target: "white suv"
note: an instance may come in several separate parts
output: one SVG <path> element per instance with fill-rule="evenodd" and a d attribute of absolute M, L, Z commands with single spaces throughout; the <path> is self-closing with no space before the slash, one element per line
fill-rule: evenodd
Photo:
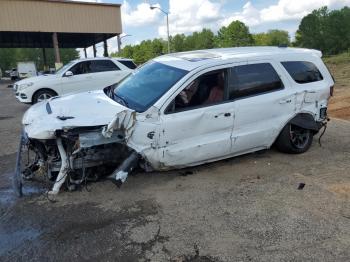
<path fill-rule="evenodd" d="M 83 59 L 75 60 L 67 64 L 53 75 L 43 75 L 29 78 L 16 82 L 14 86 L 16 97 L 20 102 L 34 104 L 54 96 L 70 93 L 87 91 L 91 90 L 102 89 L 110 85 L 117 83 L 131 73 L 136 67 L 132 60 L 128 59 L 106 58 L 95 58 L 91 59 Z"/>
<path fill-rule="evenodd" d="M 110 178 L 119 185 L 126 180 L 129 173 L 138 165 L 147 170 L 165 170 L 197 165 L 268 148 L 275 144 L 281 151 L 289 153 L 303 153 L 310 147 L 314 136 L 327 121 L 326 111 L 329 99 L 333 91 L 334 80 L 321 59 L 321 52 L 316 50 L 270 47 L 234 48 L 205 50 L 171 54 L 155 58 L 144 65 L 116 86 L 112 86 L 104 90 L 54 98 L 31 107 L 25 114 L 23 119 L 24 131 L 21 143 L 36 151 L 37 157 L 22 173 L 18 160 L 17 182 L 21 174 L 25 177 L 31 177 L 36 169 L 44 169 L 55 182 L 51 193 L 58 193 L 60 187 L 67 177 L 70 184 L 80 183 L 99 174 L 110 173 Z"/>

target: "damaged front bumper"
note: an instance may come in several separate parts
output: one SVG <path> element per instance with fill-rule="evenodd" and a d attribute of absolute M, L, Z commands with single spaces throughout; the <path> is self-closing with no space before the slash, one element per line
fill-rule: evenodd
<path fill-rule="evenodd" d="M 105 175 L 110 175 L 106 178 L 113 181 L 118 187 L 126 181 L 128 174 L 134 170 L 139 164 L 140 157 L 138 153 L 126 145 L 124 132 L 118 131 L 112 132 L 108 138 L 104 136 L 101 127 L 96 127 L 92 129 L 62 131 L 56 132 L 56 138 L 48 140 L 39 140 L 29 138 L 24 128 L 22 131 L 17 155 L 15 172 L 13 181 L 16 194 L 19 196 L 23 196 L 22 186 L 25 179 L 31 178 L 38 173 L 44 174 L 47 178 L 53 182 L 53 187 L 47 192 L 50 194 L 55 194 L 59 193 L 61 186 L 66 182 L 68 189 L 74 188 L 84 182 L 91 180 L 95 180 L 99 177 Z M 23 159 L 26 151 L 28 154 L 28 160 Z M 29 152 L 34 152 L 34 157 L 29 158 Z"/>

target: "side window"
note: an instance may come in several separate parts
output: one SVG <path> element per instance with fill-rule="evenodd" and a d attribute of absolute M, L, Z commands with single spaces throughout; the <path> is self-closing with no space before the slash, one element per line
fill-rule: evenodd
<path fill-rule="evenodd" d="M 70 71 L 75 75 L 79 75 L 84 74 L 91 73 L 91 68 L 90 70 L 91 62 L 89 61 L 83 61 L 85 62 L 80 62 L 73 66 L 69 71 Z"/>
<path fill-rule="evenodd" d="M 229 84 L 229 99 L 231 100 L 235 99 L 268 92 L 282 89 L 284 86 L 279 76 L 275 70 L 270 63 L 260 63 L 258 64 L 253 64 L 238 66 L 233 67 L 230 71 Z"/>
<path fill-rule="evenodd" d="M 111 61 L 107 60 L 94 60 L 96 61 L 91 61 L 91 72 L 94 73 L 102 72 L 115 71 L 120 70 L 120 68 L 115 64 Z"/>
<path fill-rule="evenodd" d="M 304 61 L 290 61 L 286 62 L 281 62 L 284 67 L 294 80 L 296 82 L 300 84 L 302 84 L 319 81 L 323 80 L 323 76 L 322 75 L 318 69 L 313 63 Z"/>
<path fill-rule="evenodd" d="M 118 60 L 118 62 L 119 62 L 130 69 L 136 69 L 137 67 L 133 61 L 129 60 Z"/>
<path fill-rule="evenodd" d="M 199 77 L 193 81 L 182 90 L 176 97 L 168 107 L 164 113 L 173 113 L 187 110 L 211 105 L 220 103 L 227 100 L 225 94 L 226 80 L 226 70 L 218 70 L 216 71 L 210 72 Z"/>

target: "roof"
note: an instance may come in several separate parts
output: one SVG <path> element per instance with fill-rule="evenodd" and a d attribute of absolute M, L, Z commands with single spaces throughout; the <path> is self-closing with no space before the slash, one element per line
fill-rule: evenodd
<path fill-rule="evenodd" d="M 80 1 L 64 0 L 32 0 L 35 1 L 46 1 L 55 2 L 72 3 L 72 4 L 74 3 L 90 5 L 96 5 L 111 6 L 115 6 L 119 7 L 122 5 L 120 4 L 114 3 L 110 3 L 94 2 L 88 2 Z"/>
<path fill-rule="evenodd" d="M 173 66 L 187 70 L 192 70 L 200 66 L 218 61 L 233 59 L 241 59 L 255 57 L 259 57 L 276 56 L 290 54 L 308 54 L 320 57 L 323 55 L 320 51 L 311 49 L 295 48 L 278 47 L 266 46 L 253 46 L 251 47 L 243 47 L 223 48 L 200 50 L 176 53 L 173 53 L 161 56 L 155 59 L 156 61 Z"/>
<path fill-rule="evenodd" d="M 58 40 L 60 48 L 72 48 L 87 47 L 108 39 L 122 33 L 121 8 L 119 4 L 113 4 L 58 0 L 0 0 L 0 48 L 13 47 L 43 47 L 48 48 L 52 47 L 52 33 L 58 33 Z"/>
<path fill-rule="evenodd" d="M 111 57 L 95 57 L 93 58 L 81 58 L 73 60 L 75 62 L 89 61 L 96 60 L 116 60 L 129 61 L 133 61 L 133 60 L 129 58 L 125 58 Z"/>

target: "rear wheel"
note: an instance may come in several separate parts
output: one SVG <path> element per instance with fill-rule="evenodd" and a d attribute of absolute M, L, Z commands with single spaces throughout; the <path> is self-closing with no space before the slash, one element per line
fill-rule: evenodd
<path fill-rule="evenodd" d="M 46 89 L 44 89 L 36 92 L 33 97 L 33 104 L 35 104 L 39 102 L 41 102 L 57 95 L 54 91 Z"/>
<path fill-rule="evenodd" d="M 313 139 L 313 133 L 311 130 L 300 127 L 289 123 L 285 126 L 280 134 L 277 139 L 275 144 L 278 150 L 285 153 L 295 154 L 302 153 L 306 152 L 310 147 L 312 143 Z"/>

